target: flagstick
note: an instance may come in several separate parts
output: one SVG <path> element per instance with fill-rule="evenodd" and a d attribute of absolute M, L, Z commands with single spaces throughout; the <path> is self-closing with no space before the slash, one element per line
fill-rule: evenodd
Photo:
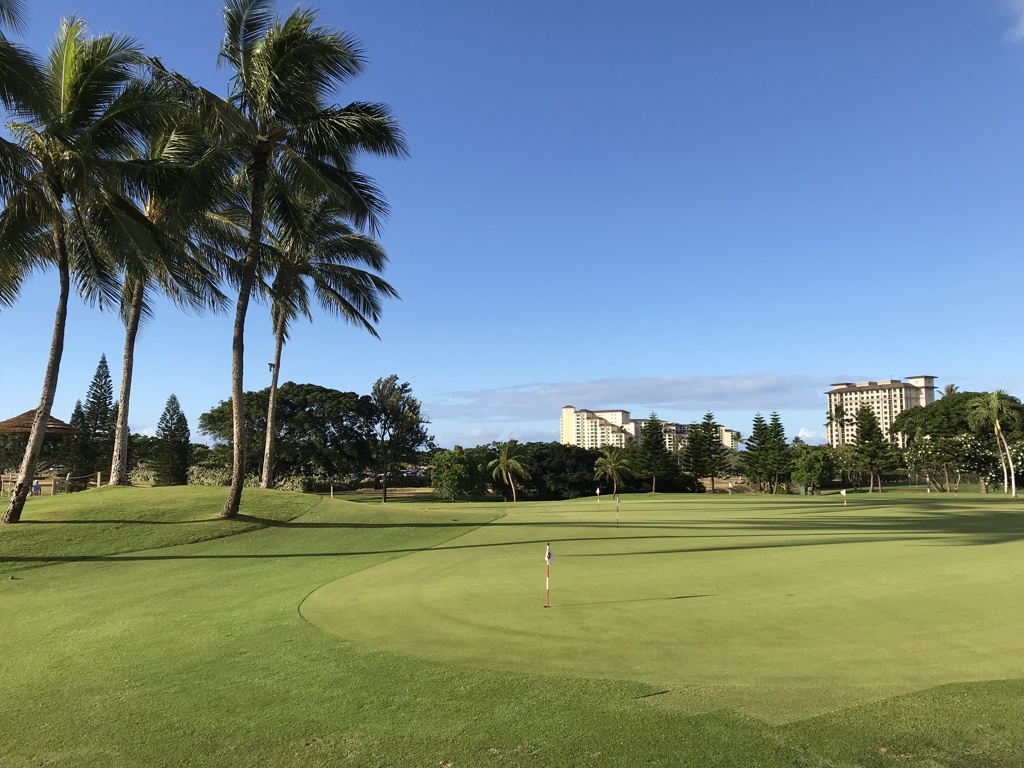
<path fill-rule="evenodd" d="M 616 528 L 620 527 L 619 526 L 619 499 L 617 495 L 616 496 L 615 500 L 616 504 Z"/>
<path fill-rule="evenodd" d="M 550 566 L 553 559 L 553 555 L 550 546 L 548 542 L 545 556 L 546 570 L 545 608 L 550 608 Z"/>
<path fill-rule="evenodd" d="M 545 608 L 550 608 L 550 564 L 546 564 L 546 597 Z"/>

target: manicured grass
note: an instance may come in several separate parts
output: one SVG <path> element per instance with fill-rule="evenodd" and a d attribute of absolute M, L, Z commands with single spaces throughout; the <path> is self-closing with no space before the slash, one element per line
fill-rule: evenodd
<path fill-rule="evenodd" d="M 623 496 L 621 528 L 614 528 L 614 506 L 589 499 L 557 504 L 450 504 L 414 502 L 386 506 L 246 489 L 241 522 L 217 521 L 225 489 L 182 489 L 109 489 L 30 501 L 23 524 L 0 529 L 0 689 L 6 707 L 0 722 L 0 765 L 527 766 L 1019 766 L 1024 764 L 1024 601 L 1018 594 L 1024 570 L 1024 507 L 995 496 L 954 499 L 908 494 L 852 497 L 845 513 L 838 498 Z M 543 609 L 544 546 L 552 542 L 552 608 Z"/>

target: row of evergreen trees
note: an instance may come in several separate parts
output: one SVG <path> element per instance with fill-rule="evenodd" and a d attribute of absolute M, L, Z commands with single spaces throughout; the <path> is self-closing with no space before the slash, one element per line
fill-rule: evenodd
<path fill-rule="evenodd" d="M 111 465 L 119 404 L 113 399 L 113 385 L 106 356 L 102 354 L 83 401 L 77 400 L 68 423 L 79 433 L 49 439 L 42 455 L 43 464 L 76 478 L 108 473 Z M 158 423 L 155 438 L 134 434 L 129 443 L 129 467 L 134 470 L 141 465 L 146 467 L 157 485 L 182 485 L 187 483 L 191 449 L 191 434 L 187 419 L 175 395 L 171 393 Z M 8 452 L 13 459 L 18 452 L 13 450 Z"/>

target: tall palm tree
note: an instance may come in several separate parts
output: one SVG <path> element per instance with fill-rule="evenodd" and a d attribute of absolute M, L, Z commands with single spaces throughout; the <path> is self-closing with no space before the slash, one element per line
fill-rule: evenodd
<path fill-rule="evenodd" d="M 271 315 L 275 338 L 275 349 L 269 398 L 261 487 L 270 487 L 273 479 L 274 443 L 276 432 L 276 397 L 283 345 L 287 339 L 290 324 L 301 314 L 312 320 L 310 289 L 323 310 L 361 327 L 375 337 L 380 338 L 374 324 L 379 322 L 382 297 L 398 298 L 397 291 L 377 274 L 386 267 L 387 255 L 376 240 L 353 231 L 345 220 L 345 213 L 326 197 L 312 203 L 297 200 L 285 194 L 275 200 L 272 217 L 276 225 L 267 236 L 269 258 L 275 271 L 273 281 L 267 290 L 271 298 Z"/>
<path fill-rule="evenodd" d="M 59 294 L 51 344 L 39 406 L 36 410 L 18 480 L 2 522 L 18 522 L 36 467 L 58 381 L 72 275 L 84 295 L 112 297 L 118 292 L 112 269 L 103 256 L 126 247 L 146 247 L 147 232 L 124 197 L 112 193 L 137 182 L 143 171 L 130 161 L 142 137 L 165 117 L 164 103 L 141 75 L 141 49 L 131 38 L 109 34 L 89 38 L 81 21 L 72 17 L 63 20 L 47 61 L 31 67 L 31 76 L 36 96 L 30 103 L 15 104 L 8 130 L 17 143 L 15 173 L 2 190 L 5 206 L 0 218 L 0 276 L 18 279 L 32 270 L 55 264 L 58 274 Z"/>
<path fill-rule="evenodd" d="M 375 231 L 387 207 L 371 179 L 353 170 L 353 161 L 361 151 L 383 156 L 404 156 L 407 151 L 401 132 L 385 105 L 354 103 L 342 108 L 328 102 L 332 91 L 363 71 L 364 57 L 353 39 L 336 31 L 314 26 L 314 14 L 298 9 L 285 19 L 275 17 L 271 0 L 227 0 L 225 11 L 225 34 L 219 58 L 233 73 L 227 102 L 233 110 L 212 107 L 211 123 L 223 147 L 236 157 L 250 215 L 249 238 L 241 265 L 233 331 L 232 360 L 233 464 L 231 487 L 220 516 L 230 519 L 238 514 L 244 478 L 243 354 L 245 318 L 264 250 L 262 240 L 269 182 L 276 177 L 296 196 L 314 199 L 325 197 L 345 211 L 354 225 Z"/>
<path fill-rule="evenodd" d="M 959 386 L 951 383 L 944 386 L 942 392 L 942 398 L 959 392 Z"/>
<path fill-rule="evenodd" d="M 523 452 L 523 446 L 513 439 L 506 442 L 498 444 L 498 456 L 487 464 L 487 470 L 491 472 L 494 479 L 512 488 L 513 504 L 517 501 L 516 492 L 516 480 L 523 480 L 530 479 L 530 474 L 525 463 L 525 456 Z"/>
<path fill-rule="evenodd" d="M 595 479 L 607 478 L 613 482 L 613 496 L 617 494 L 617 486 L 633 474 L 632 465 L 627 452 L 620 448 L 609 447 L 604 449 L 603 454 L 595 461 Z"/>
<path fill-rule="evenodd" d="M 968 423 L 975 429 L 993 429 L 1004 477 L 1004 494 L 1009 486 L 1012 491 L 1012 498 L 1017 496 L 1013 458 L 1003 431 L 1003 426 L 1018 426 L 1021 422 L 1021 402 L 1001 389 L 977 397 L 968 404 Z"/>
<path fill-rule="evenodd" d="M 210 244 L 209 225 L 216 221 L 206 214 L 223 199 L 219 195 L 229 177 L 223 154 L 214 151 L 198 137 L 197 131 L 188 129 L 189 116 L 183 114 L 172 124 L 160 126 L 155 134 L 147 137 L 143 158 L 163 170 L 146 187 L 138 197 L 141 214 L 152 224 L 159 247 L 155 252 L 129 248 L 116 255 L 124 276 L 119 307 L 126 331 L 110 479 L 110 485 L 128 485 L 128 444 L 130 437 L 128 424 L 134 363 L 134 351 L 140 326 L 152 315 L 151 295 L 157 290 L 181 308 L 220 310 L 227 300 L 218 288 L 218 276 L 209 257 Z"/>

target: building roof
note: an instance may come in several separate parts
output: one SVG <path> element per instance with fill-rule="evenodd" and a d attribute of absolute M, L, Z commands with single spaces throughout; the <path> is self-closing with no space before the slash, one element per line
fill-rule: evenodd
<path fill-rule="evenodd" d="M 32 409 L 22 414 L 0 422 L 0 433 L 29 433 L 38 409 Z M 50 415 L 46 422 L 45 432 L 49 434 L 70 435 L 82 434 L 80 430 Z"/>

